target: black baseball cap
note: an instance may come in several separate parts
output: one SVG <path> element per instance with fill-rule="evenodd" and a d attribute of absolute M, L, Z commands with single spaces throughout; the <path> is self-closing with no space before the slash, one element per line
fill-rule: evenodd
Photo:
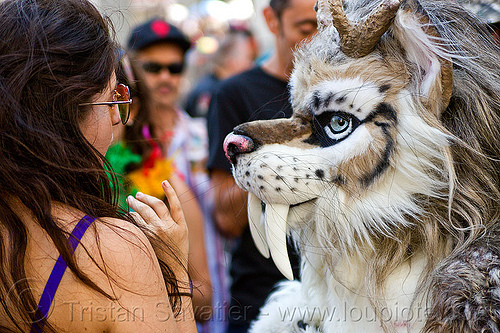
<path fill-rule="evenodd" d="M 148 21 L 134 28 L 130 34 L 127 44 L 128 50 L 138 51 L 154 44 L 164 42 L 169 42 L 178 45 L 185 52 L 190 48 L 191 42 L 178 28 L 162 19 L 156 18 Z"/>

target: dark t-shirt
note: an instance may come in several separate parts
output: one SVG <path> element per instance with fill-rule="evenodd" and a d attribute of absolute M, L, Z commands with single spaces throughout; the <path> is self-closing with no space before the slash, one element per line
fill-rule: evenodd
<path fill-rule="evenodd" d="M 235 126 L 248 121 L 290 117 L 292 113 L 287 82 L 266 74 L 259 66 L 221 82 L 211 102 L 208 115 L 209 151 L 208 169 L 220 169 L 231 173 L 231 166 L 224 154 L 222 146 L 225 137 Z M 229 312 L 229 321 L 235 323 L 248 323 L 257 317 L 259 310 L 275 284 L 285 278 L 276 267 L 271 259 L 266 259 L 259 253 L 254 244 L 248 226 L 238 240 L 232 256 L 230 272 L 232 278 L 231 291 L 231 302 Z M 288 249 L 295 278 L 299 278 L 299 259 L 295 250 L 289 245 Z"/>

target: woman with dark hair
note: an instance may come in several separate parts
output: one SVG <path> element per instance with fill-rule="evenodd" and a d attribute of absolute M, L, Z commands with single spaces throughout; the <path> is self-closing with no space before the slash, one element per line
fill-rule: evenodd
<path fill-rule="evenodd" d="M 110 35 L 108 24 L 88 0 L 4 0 L 0 5 L 0 135 L 0 332 L 80 332 L 128 332 L 141 330 L 151 332 L 195 332 L 188 275 L 186 270 L 188 249 L 187 228 L 179 202 L 171 186 L 165 181 L 163 187 L 170 206 L 170 212 L 162 201 L 140 193 L 135 198 L 129 197 L 127 202 L 136 213 L 133 217 L 118 208 L 114 191 L 107 178 L 105 153 L 111 142 L 113 125 L 127 122 L 130 100 L 127 88 L 117 82 L 115 72 L 118 61 L 118 50 Z"/>

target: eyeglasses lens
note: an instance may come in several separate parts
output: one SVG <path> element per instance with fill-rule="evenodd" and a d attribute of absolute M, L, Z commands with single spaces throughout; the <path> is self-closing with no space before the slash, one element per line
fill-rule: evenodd
<path fill-rule="evenodd" d="M 126 102 L 130 101 L 130 93 L 129 89 L 126 85 L 122 84 L 118 84 L 116 91 L 117 97 L 116 95 L 117 101 L 121 101 Z M 124 126 L 127 122 L 130 114 L 130 103 L 125 103 L 121 104 L 118 104 L 119 112 L 121 121 Z"/>
<path fill-rule="evenodd" d="M 162 70 L 162 66 L 160 64 L 152 62 L 145 62 L 147 63 L 143 63 L 142 66 L 143 70 L 147 72 L 156 74 L 160 72 Z"/>
<path fill-rule="evenodd" d="M 143 70 L 149 73 L 158 74 L 161 70 L 166 69 L 172 74 L 181 74 L 184 68 L 184 63 L 174 63 L 166 65 L 161 64 L 154 62 L 147 62 L 142 64 L 142 66 Z"/>
<path fill-rule="evenodd" d="M 166 66 L 171 74 L 179 74 L 183 71 L 184 67 L 184 64 L 182 63 L 174 63 L 167 66 Z"/>

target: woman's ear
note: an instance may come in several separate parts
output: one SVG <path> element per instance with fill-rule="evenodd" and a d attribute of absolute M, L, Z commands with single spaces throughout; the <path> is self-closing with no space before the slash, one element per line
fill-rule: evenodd
<path fill-rule="evenodd" d="M 263 14 L 269 29 L 274 35 L 278 35 L 279 29 L 280 21 L 273 9 L 269 6 L 268 6 L 263 10 Z"/>

